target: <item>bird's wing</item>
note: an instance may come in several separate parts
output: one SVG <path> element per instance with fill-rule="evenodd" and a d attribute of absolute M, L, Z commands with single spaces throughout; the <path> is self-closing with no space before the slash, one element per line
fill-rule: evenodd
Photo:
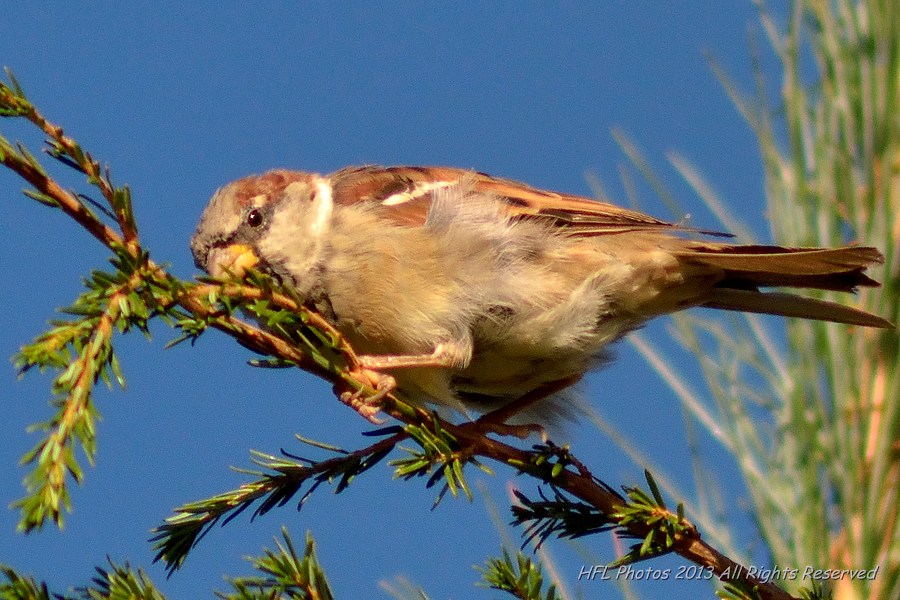
<path fill-rule="evenodd" d="M 492 177 L 483 173 L 462 169 L 439 167 L 413 167 L 405 166 L 389 167 L 366 166 L 346 168 L 331 175 L 334 201 L 337 205 L 364 202 L 378 204 L 383 215 L 399 223 L 412 226 L 424 225 L 436 192 L 462 184 L 473 192 L 487 195 L 501 203 L 501 207 L 512 219 L 527 218 L 542 219 L 562 228 L 570 235 L 593 236 L 633 231 L 664 230 L 690 231 L 715 235 L 724 235 L 717 232 L 696 230 L 660 220 L 639 212 L 583 197 L 538 189 L 516 181 Z"/>

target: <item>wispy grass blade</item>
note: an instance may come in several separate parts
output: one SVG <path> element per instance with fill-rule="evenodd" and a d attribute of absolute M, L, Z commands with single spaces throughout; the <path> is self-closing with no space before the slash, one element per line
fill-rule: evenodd
<path fill-rule="evenodd" d="M 900 459 L 896 450 L 900 432 L 900 343 L 896 332 L 796 320 L 785 321 L 784 332 L 775 330 L 763 316 L 729 320 L 727 328 L 715 320 L 682 315 L 675 318 L 678 342 L 698 355 L 709 387 L 703 392 L 687 388 L 659 351 L 638 334 L 631 340 L 709 436 L 731 451 L 743 474 L 765 552 L 760 555 L 778 564 L 813 565 L 817 568 L 879 569 L 877 579 L 845 579 L 833 583 L 835 598 L 900 598 Z M 886 284 L 839 300 L 900 322 L 900 111 L 900 5 L 894 0 L 793 0 L 782 24 L 761 0 L 756 2 L 763 32 L 782 68 L 779 96 L 771 103 L 759 55 L 754 49 L 755 98 L 747 98 L 713 60 L 711 65 L 740 113 L 756 134 L 765 174 L 766 200 L 773 242 L 790 246 L 833 246 L 856 242 L 879 247 L 886 260 L 872 275 Z M 670 161 L 727 228 L 752 240 L 700 174 L 678 154 L 670 154 Z M 638 171 L 668 204 L 673 198 L 633 144 L 624 144 L 617 138 Z"/>

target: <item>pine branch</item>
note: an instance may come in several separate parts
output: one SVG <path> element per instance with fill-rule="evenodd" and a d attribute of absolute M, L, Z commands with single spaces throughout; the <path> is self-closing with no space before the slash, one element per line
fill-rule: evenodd
<path fill-rule="evenodd" d="M 95 451 L 94 425 L 97 415 L 90 393 L 97 380 L 111 377 L 123 381 L 114 359 L 113 333 L 138 329 L 146 332 L 149 319 L 159 318 L 182 332 L 180 340 L 193 340 L 213 327 L 269 359 L 266 364 L 297 367 L 331 382 L 339 395 L 352 390 L 371 395 L 377 393 L 352 350 L 334 328 L 265 275 L 252 274 L 244 281 L 203 279 L 198 283 L 181 281 L 150 260 L 138 237 L 128 189 L 114 187 L 109 172 L 30 104 L 12 77 L 9 84 L 0 84 L 0 116 L 26 118 L 49 137 L 48 154 L 85 174 L 89 184 L 97 188 L 108 206 L 99 211 L 85 195 L 65 192 L 26 149 L 0 137 L 0 162 L 33 186 L 26 195 L 62 211 L 113 252 L 114 273 L 93 276 L 87 291 L 72 307 L 77 318 L 55 326 L 20 355 L 20 370 L 52 368 L 63 371 L 53 382 L 58 415 L 42 426 L 47 436 L 27 458 L 35 466 L 25 483 L 29 493 L 18 505 L 23 509 L 22 526 L 27 531 L 41 526 L 49 518 L 60 523 L 62 507 L 68 508 L 65 472 L 79 482 L 82 475 L 70 447 L 77 440 L 90 459 Z M 408 478 L 428 475 L 427 486 L 442 482 L 448 491 L 469 495 L 463 468 L 470 463 L 485 469 L 479 459 L 494 460 L 545 482 L 587 506 L 630 537 L 642 540 L 638 556 L 671 550 L 719 575 L 731 573 L 735 585 L 754 587 L 765 600 L 791 598 L 777 586 L 748 577 L 747 571 L 706 543 L 682 515 L 667 512 L 656 490 L 644 495 L 633 488 L 625 489 L 630 502 L 601 482 L 566 449 L 548 444 L 525 450 L 490 436 L 521 433 L 521 429 L 501 426 L 488 419 L 456 425 L 406 403 L 394 393 L 380 394 L 380 411 L 404 424 L 404 431 L 362 450 L 319 462 L 256 455 L 264 469 L 256 482 L 206 501 L 187 505 L 159 530 L 159 556 L 176 569 L 196 542 L 218 519 L 229 518 L 261 499 L 259 511 L 286 504 L 308 480 L 313 488 L 331 478 L 340 478 L 338 489 L 383 458 L 403 435 L 422 447 L 394 464 L 398 476 Z M 249 313 L 262 326 L 254 325 L 235 315 Z M 114 228 L 103 222 L 101 215 L 114 221 Z"/>
<path fill-rule="evenodd" d="M 282 528 L 282 540 L 275 539 L 276 550 L 264 549 L 262 556 L 247 557 L 258 575 L 227 579 L 235 591 L 228 593 L 216 592 L 217 597 L 223 600 L 267 600 L 280 599 L 305 600 L 333 600 L 333 595 L 324 572 L 319 564 L 312 535 L 308 534 L 302 556 L 298 553 L 287 530 Z M 135 570 L 126 562 L 121 566 L 109 560 L 109 568 L 96 567 L 97 574 L 89 585 L 75 589 L 75 595 L 51 594 L 46 583 L 21 575 L 10 567 L 0 564 L 0 574 L 6 581 L 0 581 L 0 600 L 147 600 L 165 600 L 165 596 L 157 590 L 150 578 L 141 569 Z"/>
<path fill-rule="evenodd" d="M 339 455 L 326 460 L 316 461 L 284 453 L 282 458 L 254 451 L 252 461 L 264 471 L 243 470 L 244 474 L 255 475 L 257 479 L 238 488 L 201 501 L 190 503 L 177 508 L 175 514 L 154 530 L 154 535 L 151 539 L 157 552 L 155 559 L 164 561 L 170 574 L 181 566 L 192 548 L 219 522 L 227 523 L 259 501 L 252 517 L 264 515 L 274 508 L 284 506 L 309 482 L 309 487 L 297 503 L 298 511 L 321 484 L 336 482 L 335 493 L 343 491 L 356 477 L 379 463 L 406 434 L 399 432 L 366 448 L 350 452 L 332 447 L 326 449 Z"/>
<path fill-rule="evenodd" d="M 134 571 L 127 562 L 120 566 L 109 560 L 109 568 L 96 567 L 97 575 L 93 580 L 93 585 L 79 588 L 72 600 L 115 600 L 127 598 L 129 600 L 165 600 L 165 596 L 157 590 L 147 575 L 141 570 Z"/>
<path fill-rule="evenodd" d="M 10 567 L 0 564 L 0 573 L 7 580 L 4 582 L 0 582 L 0 599 L 5 600 L 50 600 L 51 596 L 47 585 L 43 582 L 37 582 L 34 578 L 21 575 Z"/>
<path fill-rule="evenodd" d="M 307 533 L 303 556 L 299 556 L 286 529 L 282 528 L 283 543 L 276 539 L 277 552 L 267 549 L 263 556 L 251 558 L 254 569 L 261 572 L 261 576 L 237 578 L 228 580 L 236 592 L 230 594 L 216 593 L 221 600 L 265 600 L 273 598 L 288 598 L 296 600 L 333 600 L 333 595 L 324 573 L 318 562 L 315 550 L 315 544 L 311 535 Z"/>
<path fill-rule="evenodd" d="M 503 591 L 516 598 L 523 600 L 557 600 L 556 587 L 550 584 L 545 594 L 543 590 L 543 574 L 540 565 L 535 563 L 521 552 L 517 553 L 515 563 L 508 551 L 504 549 L 501 558 L 492 558 L 488 560 L 486 566 L 481 569 L 484 586 Z"/>

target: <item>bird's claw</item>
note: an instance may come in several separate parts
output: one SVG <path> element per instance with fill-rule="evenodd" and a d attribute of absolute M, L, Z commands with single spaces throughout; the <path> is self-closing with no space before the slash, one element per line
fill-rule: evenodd
<path fill-rule="evenodd" d="M 342 402 L 354 410 L 361 416 L 375 425 L 382 425 L 386 420 L 376 417 L 381 408 L 381 401 L 390 393 L 396 389 L 396 380 L 392 377 L 369 369 L 365 369 L 360 372 L 354 373 L 354 378 L 366 382 L 377 391 L 373 394 L 367 394 L 364 389 L 358 389 L 354 391 L 344 391 L 338 396 Z"/>

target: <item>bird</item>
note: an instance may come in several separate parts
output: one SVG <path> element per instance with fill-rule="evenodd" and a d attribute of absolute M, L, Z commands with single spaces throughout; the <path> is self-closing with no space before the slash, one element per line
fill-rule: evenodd
<path fill-rule="evenodd" d="M 830 248 L 735 244 L 716 231 L 696 229 L 586 197 L 556 192 L 462 168 L 369 165 L 348 167 L 326 175 L 281 169 L 241 178 L 218 189 L 205 208 L 190 243 L 196 266 L 214 277 L 240 277 L 251 268 L 268 274 L 329 321 L 360 355 L 360 361 L 370 373 L 383 373 L 392 388 L 415 405 L 447 407 L 464 415 L 523 414 L 536 421 L 565 411 L 565 392 L 590 371 L 610 360 L 610 346 L 655 317 L 694 307 L 779 315 L 877 328 L 894 328 L 888 320 L 853 307 L 769 287 L 849 292 L 879 285 L 865 270 L 884 261 L 877 248 L 855 245 Z"/>

